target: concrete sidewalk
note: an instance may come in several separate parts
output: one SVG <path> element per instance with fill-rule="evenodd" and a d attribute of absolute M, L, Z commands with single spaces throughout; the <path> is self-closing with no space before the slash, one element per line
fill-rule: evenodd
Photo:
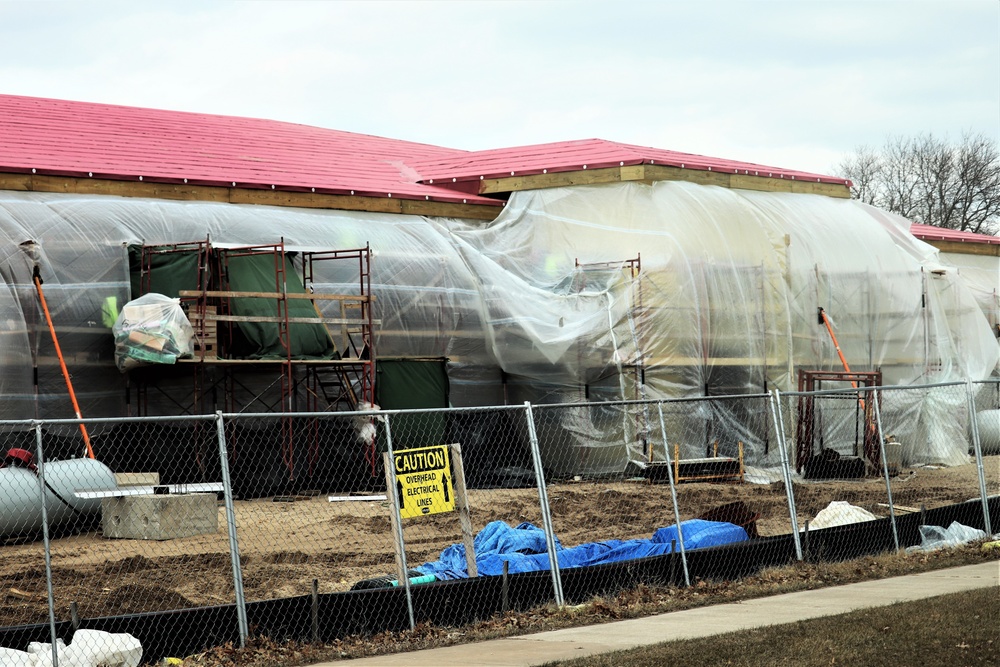
<path fill-rule="evenodd" d="M 736 603 L 715 605 L 643 618 L 546 632 L 509 638 L 353 660 L 320 663 L 313 667 L 472 667 L 524 667 L 676 640 L 709 636 L 734 631 L 840 614 L 859 609 L 882 606 L 986 587 L 1000 587 L 1000 561 L 781 595 Z"/>

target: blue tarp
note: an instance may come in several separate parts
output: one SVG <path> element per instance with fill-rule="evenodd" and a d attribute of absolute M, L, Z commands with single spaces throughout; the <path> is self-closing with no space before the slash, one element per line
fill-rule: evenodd
<path fill-rule="evenodd" d="M 548 570 L 549 564 L 544 531 L 529 523 L 523 523 L 513 528 L 499 520 L 488 524 L 474 538 L 478 571 L 481 576 L 501 575 L 506 561 L 509 573 Z M 623 561 L 671 553 L 671 540 L 678 540 L 677 526 L 668 526 L 655 531 L 650 539 L 610 540 L 583 544 L 565 549 L 556 537 L 557 560 L 560 568 L 571 568 Z M 728 523 L 695 520 L 681 522 L 685 549 L 690 550 L 749 540 L 743 527 Z M 439 580 L 467 578 L 464 544 L 455 544 L 446 548 L 438 561 L 427 563 L 415 569 L 425 575 L 433 575 Z"/>

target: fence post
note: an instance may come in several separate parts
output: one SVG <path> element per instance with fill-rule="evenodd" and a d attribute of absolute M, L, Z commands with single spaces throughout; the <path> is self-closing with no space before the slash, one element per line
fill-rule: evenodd
<path fill-rule="evenodd" d="M 59 663 L 54 603 L 54 596 L 51 563 L 51 547 L 48 526 L 48 521 L 46 497 L 46 486 L 44 468 L 44 457 L 42 437 L 42 423 L 35 420 L 34 425 L 37 460 L 37 475 L 41 507 L 45 570 L 48 603 L 49 623 L 53 667 L 58 667 Z"/>
<path fill-rule="evenodd" d="M 312 579 L 311 594 L 311 635 L 313 643 L 319 643 L 320 639 L 319 618 L 319 612 L 318 608 L 319 600 L 319 596 L 318 579 Z"/>
<path fill-rule="evenodd" d="M 394 459 L 390 419 L 390 415 L 386 414 L 382 417 L 385 427 L 387 450 L 384 459 L 386 469 L 387 497 L 390 501 L 390 509 L 394 514 L 391 521 L 396 533 L 394 537 L 398 546 L 399 567 L 402 578 L 399 583 L 404 588 L 407 606 L 408 618 L 411 631 L 415 629 L 415 620 L 409 574 L 406 558 L 405 543 L 400 514 L 399 500 L 396 491 L 397 479 L 395 473 Z"/>
<path fill-rule="evenodd" d="M 801 541 L 799 532 L 792 480 L 788 455 L 780 397 L 780 392 L 775 388 L 770 395 L 770 406 L 774 423 L 784 483 L 786 488 L 786 496 L 789 508 L 793 539 L 797 560 L 802 562 L 803 556 Z"/>
<path fill-rule="evenodd" d="M 670 457 L 670 449 L 665 427 L 665 422 L 662 409 L 662 402 L 657 403 L 662 438 L 664 443 L 667 470 L 674 511 L 675 523 L 678 529 L 678 544 L 680 549 L 685 585 L 690 588 L 690 580 L 683 535 L 681 528 L 681 524 L 675 482 L 673 474 L 673 464 Z M 673 555 L 673 548 L 671 552 Z"/>
<path fill-rule="evenodd" d="M 900 546 L 895 512 L 887 460 L 885 449 L 885 437 L 881 418 L 880 401 L 880 396 L 877 389 L 872 391 L 870 399 L 873 403 L 879 441 L 880 457 L 887 493 L 888 502 L 890 514 L 890 519 L 896 552 L 900 552 Z"/>
<path fill-rule="evenodd" d="M 980 436 L 978 428 L 978 418 L 976 412 L 971 380 L 967 380 L 967 396 L 969 405 L 972 436 L 982 505 L 984 522 L 984 529 L 988 536 L 992 535 L 992 530 L 988 499 Z"/>
<path fill-rule="evenodd" d="M 228 463 L 228 453 L 223 416 L 221 411 L 216 411 L 215 416 L 225 508 L 231 560 L 238 625 L 240 647 L 245 647 L 249 634 L 240 555 L 238 541 L 237 528 L 230 473 Z"/>
<path fill-rule="evenodd" d="M 564 601 L 560 570 L 558 562 L 551 516 L 538 439 L 534 421 L 531 403 L 525 400 L 525 411 L 532 456 L 539 496 L 540 507 L 550 564 L 550 569 L 553 581 L 554 597 L 557 607 L 564 607 Z"/>

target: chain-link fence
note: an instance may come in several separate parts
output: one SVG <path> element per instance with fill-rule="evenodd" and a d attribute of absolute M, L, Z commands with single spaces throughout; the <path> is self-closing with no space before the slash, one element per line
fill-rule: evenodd
<path fill-rule="evenodd" d="M 548 603 L 571 604 L 638 585 L 686 586 L 700 579 L 729 579 L 795 560 L 841 559 L 919 545 L 922 525 L 947 526 L 953 521 L 991 532 L 1000 496 L 1000 384 L 990 382 L 908 387 L 857 387 L 842 383 L 826 390 L 666 400 L 397 411 L 213 415 L 185 418 L 3 422 L 7 453 L 0 471 L 0 650 L 23 650 L 31 642 L 63 642 L 75 650 L 142 650 L 144 663 L 258 635 L 280 640 L 329 641 L 346 635 L 405 629 L 421 622 L 457 624 Z"/>
<path fill-rule="evenodd" d="M 848 387 L 812 392 L 788 392 L 776 395 L 777 404 L 785 416 L 783 427 L 795 479 L 792 485 L 795 509 L 805 558 L 821 560 L 843 559 L 886 550 L 901 550 L 921 543 L 920 525 L 946 526 L 957 518 L 991 532 L 988 497 L 996 495 L 996 483 L 986 484 L 986 468 L 998 463 L 985 461 L 974 440 L 978 420 L 972 419 L 976 392 L 970 383 L 947 383 L 915 387 Z"/>
<path fill-rule="evenodd" d="M 104 651 L 155 653 L 238 640 L 234 568 L 225 512 L 219 501 L 226 488 L 216 418 L 208 417 L 132 420 L 95 420 L 84 425 L 61 422 L 4 423 L 8 446 L 0 472 L 2 549 L 0 563 L 4 647 L 23 648 L 31 641 L 52 643 L 76 638 L 72 649 L 82 655 Z M 108 628 L 115 636 L 94 633 Z M 187 633 L 195 625 L 200 631 Z"/>

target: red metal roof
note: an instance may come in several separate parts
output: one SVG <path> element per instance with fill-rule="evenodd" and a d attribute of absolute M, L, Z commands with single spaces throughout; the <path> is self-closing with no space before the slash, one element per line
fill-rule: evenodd
<path fill-rule="evenodd" d="M 424 158 L 411 164 L 419 173 L 425 183 L 439 183 L 443 180 L 463 181 L 581 170 L 644 164 L 669 166 L 689 169 L 774 178 L 849 185 L 851 181 L 841 178 L 743 162 L 620 143 L 598 139 L 587 139 L 481 151 Z"/>
<path fill-rule="evenodd" d="M 503 202 L 478 195 L 478 179 L 643 164 L 849 185 L 845 179 L 595 139 L 472 152 L 277 121 L 6 95 L 0 95 L 0 172 L 190 184 L 385 197 L 500 206 Z"/>
<path fill-rule="evenodd" d="M 405 165 L 415 159 L 439 159 L 461 155 L 464 151 L 398 140 L 268 120 L 171 111 L 5 95 L 0 95 L 0 171 L 123 180 L 132 180 L 282 190 L 313 191 L 330 194 L 371 196 L 501 205 L 495 200 L 418 183 L 415 173 Z"/>
<path fill-rule="evenodd" d="M 954 230 L 928 225 L 913 223 L 910 229 L 911 233 L 918 239 L 932 241 L 945 241 L 982 244 L 1000 244 L 1000 237 L 989 235 Z"/>

